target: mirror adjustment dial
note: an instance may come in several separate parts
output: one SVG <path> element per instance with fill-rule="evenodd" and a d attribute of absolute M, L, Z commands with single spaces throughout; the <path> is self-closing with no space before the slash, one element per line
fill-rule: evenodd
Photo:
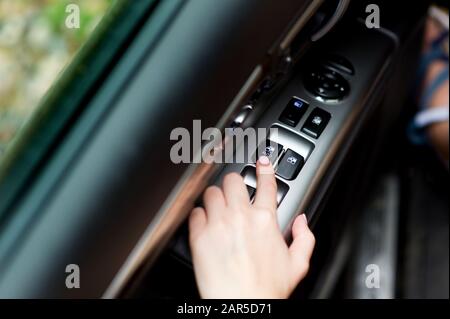
<path fill-rule="evenodd" d="M 307 73 L 304 80 L 305 88 L 316 96 L 320 97 L 326 100 L 340 100 L 348 94 L 349 90 L 349 85 L 346 79 L 341 75 L 335 71 L 324 67 L 319 67 L 313 69 Z"/>

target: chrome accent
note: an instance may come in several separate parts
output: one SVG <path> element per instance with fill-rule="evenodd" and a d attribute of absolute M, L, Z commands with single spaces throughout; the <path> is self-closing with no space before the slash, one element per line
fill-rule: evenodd
<path fill-rule="evenodd" d="M 326 23 L 323 27 L 311 36 L 311 40 L 314 42 L 317 41 L 327 34 L 337 23 L 343 16 L 347 10 L 348 6 L 349 5 L 351 0 L 340 0 L 333 15 Z"/>
<path fill-rule="evenodd" d="M 396 289 L 397 255 L 398 228 L 400 203 L 400 182 L 398 176 L 391 174 L 386 174 L 378 183 L 368 205 L 361 213 L 357 226 L 361 230 L 356 237 L 353 246 L 349 291 L 347 297 L 353 299 L 390 299 L 395 298 Z M 367 272 L 369 264 L 373 267 L 378 267 L 380 286 L 376 289 L 372 289 L 365 284 L 369 273 Z"/>
<path fill-rule="evenodd" d="M 242 125 L 248 117 L 252 110 L 253 110 L 253 106 L 249 104 L 248 104 L 246 105 L 245 105 L 234 119 L 232 125 L 234 127 L 238 127 L 242 126 Z"/>
<path fill-rule="evenodd" d="M 287 34 L 281 42 L 279 47 L 281 51 L 287 50 L 290 46 L 292 42 L 303 27 L 318 9 L 322 4 L 325 0 L 316 0 L 311 3 L 301 15 Z"/>

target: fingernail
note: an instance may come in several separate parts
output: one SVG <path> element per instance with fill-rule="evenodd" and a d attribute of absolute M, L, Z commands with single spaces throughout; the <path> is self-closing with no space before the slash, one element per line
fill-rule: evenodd
<path fill-rule="evenodd" d="M 268 157 L 266 156 L 260 156 L 258 160 L 261 165 L 265 165 L 265 166 L 270 164 L 270 161 Z"/>
<path fill-rule="evenodd" d="M 302 214 L 300 215 L 302 219 L 303 219 L 306 224 L 308 224 L 308 222 L 307 218 L 305 214 Z"/>

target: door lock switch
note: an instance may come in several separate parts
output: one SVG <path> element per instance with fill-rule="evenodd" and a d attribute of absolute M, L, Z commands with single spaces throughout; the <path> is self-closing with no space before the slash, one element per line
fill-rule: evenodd
<path fill-rule="evenodd" d="M 290 126 L 295 127 L 305 113 L 308 107 L 308 103 L 297 98 L 292 98 L 281 114 L 279 119 L 280 121 L 281 122 Z"/>

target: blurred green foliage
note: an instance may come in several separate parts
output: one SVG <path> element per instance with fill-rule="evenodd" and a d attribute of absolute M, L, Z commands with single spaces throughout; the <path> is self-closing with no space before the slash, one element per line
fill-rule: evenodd
<path fill-rule="evenodd" d="M 52 1 L 56 3 L 54 3 L 45 7 L 43 14 L 45 18 L 49 23 L 54 33 L 61 34 L 68 30 L 67 29 L 64 24 L 65 19 L 67 15 L 66 11 L 66 6 L 72 3 L 78 3 L 82 1 L 64 0 L 59 0 L 57 1 Z M 88 27 L 97 19 L 99 15 L 99 11 L 105 8 L 110 7 L 114 0 L 100 0 L 102 3 L 101 8 L 90 8 L 88 7 L 84 10 L 80 10 L 80 29 L 73 29 L 73 33 L 75 41 L 80 42 L 84 41 L 91 31 Z M 100 1 L 98 0 L 90 0 L 93 1 Z"/>
<path fill-rule="evenodd" d="M 43 96 L 54 82 L 58 75 L 71 60 L 76 53 L 89 37 L 101 19 L 107 11 L 118 0 L 0 0 L 0 160 L 3 153 L 14 137 L 29 118 Z M 71 29 L 66 26 L 65 22 L 68 15 L 65 8 L 70 4 L 78 4 L 80 16 L 80 29 Z"/>

